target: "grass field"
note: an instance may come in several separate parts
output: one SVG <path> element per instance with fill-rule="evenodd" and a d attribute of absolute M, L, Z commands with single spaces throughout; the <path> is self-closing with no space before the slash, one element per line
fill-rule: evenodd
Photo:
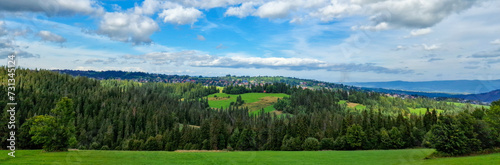
<path fill-rule="evenodd" d="M 258 111 L 264 108 L 265 112 L 270 112 L 275 110 L 273 106 L 272 106 L 276 101 L 278 98 L 282 98 L 289 95 L 285 94 L 279 93 L 244 93 L 246 94 L 241 94 L 241 96 L 245 103 L 241 106 L 246 107 L 248 107 L 251 113 L 258 113 Z M 209 106 L 213 108 L 221 108 L 221 107 L 225 108 L 229 107 L 229 106 L 231 102 L 235 102 L 238 95 L 231 95 L 223 93 L 218 93 L 207 96 L 209 100 Z"/>
<path fill-rule="evenodd" d="M 447 103 L 452 103 L 456 106 L 460 108 L 464 107 L 468 105 L 469 105 L 475 108 L 479 108 L 483 107 L 488 109 L 491 107 L 489 106 L 480 105 L 474 104 L 461 103 L 453 102 L 449 102 Z"/>
<path fill-rule="evenodd" d="M 348 102 L 347 100 L 341 100 L 337 103 L 340 104 L 346 104 L 347 107 L 350 108 L 358 110 L 365 110 L 366 108 L 366 106 L 361 104 L 357 103 Z"/>
<path fill-rule="evenodd" d="M 435 150 L 429 149 L 407 149 L 405 150 L 379 150 L 357 151 L 271 151 L 223 152 L 177 152 L 155 151 L 101 151 L 87 150 L 64 152 L 56 152 L 46 153 L 39 150 L 17 150 L 15 159 L 7 155 L 7 150 L 1 150 L 0 164 L 7 164 L 11 165 L 22 164 L 79 164 L 83 165 L 100 164 L 204 164 L 279 164 L 283 165 L 288 164 L 356 164 L 363 165 L 370 164 L 374 165 L 407 164 L 432 165 L 453 164 L 458 164 L 491 165 L 500 163 L 500 153 L 485 155 L 453 158 L 423 159 Z"/>
<path fill-rule="evenodd" d="M 414 113 L 418 115 L 424 115 L 426 113 L 427 109 L 428 108 L 408 108 L 410 111 L 410 113 Z M 436 111 L 438 114 L 444 112 L 444 110 L 438 109 L 436 109 Z M 428 110 L 432 112 L 433 109 L 430 109 Z"/>

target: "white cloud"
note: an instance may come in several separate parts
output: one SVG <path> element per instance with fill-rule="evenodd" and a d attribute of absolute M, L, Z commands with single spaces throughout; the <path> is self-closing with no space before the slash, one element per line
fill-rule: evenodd
<path fill-rule="evenodd" d="M 249 0 L 173 0 L 171 1 L 176 2 L 184 6 L 191 7 L 199 8 L 204 9 L 208 9 L 220 7 L 225 7 L 230 5 L 234 5 L 242 3 L 247 1 Z M 260 0 L 256 0 L 258 1 Z"/>
<path fill-rule="evenodd" d="M 204 14 L 200 11 L 194 8 L 185 8 L 181 6 L 180 6 L 170 9 L 163 10 L 163 12 L 157 15 L 159 16 L 158 17 L 162 18 L 164 23 L 169 23 L 182 25 L 187 24 L 192 24 L 198 21 L 198 17 L 199 18 Z"/>
<path fill-rule="evenodd" d="M 27 58 L 40 58 L 40 55 L 36 54 L 34 54 L 21 50 L 17 50 L 13 51 L 5 50 L 0 49 L 0 58 L 5 59 L 9 56 L 13 54 L 17 55 L 16 56 L 16 57 Z"/>
<path fill-rule="evenodd" d="M 355 30 L 365 30 L 376 31 L 385 30 L 389 29 L 389 25 L 385 22 L 382 22 L 374 26 L 362 26 L 356 27 L 358 26 L 354 26 L 350 29 Z"/>
<path fill-rule="evenodd" d="M 247 1 L 238 6 L 229 7 L 225 13 L 225 16 L 236 16 L 241 18 L 252 15 L 264 18 L 269 18 L 273 19 L 280 18 L 285 18 L 292 16 L 291 21 L 296 22 L 302 18 L 316 18 L 325 22 L 329 22 L 335 19 L 339 19 L 351 16 L 368 16 L 375 26 L 363 26 L 373 30 L 385 30 L 389 28 L 375 28 L 376 25 L 381 25 L 386 24 L 392 28 L 425 28 L 433 26 L 452 14 L 459 13 L 468 9 L 475 5 L 479 1 L 475 0 L 445 0 L 433 1 L 411 0 L 354 0 L 350 1 L 338 0 L 329 0 L 331 1 L 321 0 L 308 1 L 302 0 L 273 0 L 262 3 L 263 1 L 255 0 L 253 1 Z M 241 4 L 235 1 L 230 1 L 233 2 L 224 4 Z"/>
<path fill-rule="evenodd" d="M 60 43 L 66 42 L 66 39 L 63 37 L 59 35 L 53 33 L 49 31 L 41 31 L 37 34 L 40 38 L 41 36 L 42 41 L 46 41 Z"/>
<path fill-rule="evenodd" d="M 422 29 L 412 30 L 410 33 L 411 36 L 419 36 L 428 34 L 432 32 L 433 31 L 429 28 L 424 28 Z"/>
<path fill-rule="evenodd" d="M 295 7 L 288 1 L 271 1 L 264 4 L 258 8 L 254 15 L 258 16 L 262 18 L 274 18 L 272 19 L 279 18 L 284 18 L 288 16 L 291 11 Z"/>
<path fill-rule="evenodd" d="M 432 45 L 422 44 L 424 50 L 425 50 L 429 51 L 438 49 L 441 47 L 439 45 L 433 44 Z"/>
<path fill-rule="evenodd" d="M 447 0 L 433 1 L 411 0 L 386 0 L 366 5 L 365 8 L 372 16 L 372 21 L 376 23 L 385 22 L 396 27 L 424 28 L 433 26 L 452 14 L 460 12 L 470 8 L 478 1 L 474 0 Z"/>
<path fill-rule="evenodd" d="M 322 21 L 327 22 L 331 21 L 337 18 L 340 18 L 348 16 L 358 12 L 362 9 L 360 5 L 354 4 L 345 4 L 339 3 L 336 1 L 332 1 L 332 3 L 328 5 L 321 8 L 319 8 L 317 12 L 313 12 L 309 15 L 311 15 L 318 18 Z"/>
<path fill-rule="evenodd" d="M 97 2 L 92 0 L 73 0 L 69 1 L 65 0 L 45 0 L 41 1 L 25 0 L 2 0 L 2 5 L 0 5 L 0 10 L 12 12 L 38 12 L 43 13 L 49 16 L 62 15 L 84 14 L 91 15 L 96 14 L 98 15 L 103 13 L 103 7 L 99 6 Z"/>
<path fill-rule="evenodd" d="M 100 22 L 97 32 L 99 34 L 105 35 L 109 37 L 114 40 L 125 42 L 133 42 L 134 44 L 149 43 L 151 42 L 150 36 L 155 32 L 159 30 L 159 27 L 157 23 L 149 17 L 130 13 L 111 12 L 113 13 L 106 13 L 103 18 Z"/>
<path fill-rule="evenodd" d="M 500 45 L 500 39 L 496 39 L 496 40 L 489 42 L 492 44 Z"/>
<path fill-rule="evenodd" d="M 306 70 L 319 70 L 334 71 L 357 72 L 370 72 L 392 74 L 413 73 L 413 70 L 403 69 L 394 69 L 378 66 L 372 63 L 357 64 L 353 63 L 346 63 L 334 64 L 315 59 L 307 58 L 294 58 L 272 57 L 263 58 L 261 57 L 248 57 L 240 56 L 222 57 L 204 54 L 197 51 L 183 51 L 179 52 L 156 52 L 139 55 L 127 55 L 123 57 L 126 59 L 133 60 L 148 61 L 152 64 L 157 65 L 166 65 L 173 64 L 179 66 L 183 65 L 193 67 L 229 68 L 255 68 L 259 69 L 264 68 L 273 69 L 301 71 Z"/>
<path fill-rule="evenodd" d="M 247 3 L 242 3 L 241 6 L 237 7 L 229 7 L 225 13 L 224 12 L 224 16 L 235 16 L 241 18 L 247 17 L 248 16 L 255 12 L 256 10 L 254 6 L 258 5 L 257 4 L 253 2 L 245 2 Z"/>

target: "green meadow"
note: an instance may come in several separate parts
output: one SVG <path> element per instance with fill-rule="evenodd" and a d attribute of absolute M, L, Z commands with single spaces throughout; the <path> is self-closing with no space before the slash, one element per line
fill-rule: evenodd
<path fill-rule="evenodd" d="M 278 98 L 282 98 L 290 95 L 279 93 L 247 93 L 243 94 L 240 94 L 245 103 L 242 107 L 248 107 L 251 113 L 258 113 L 263 108 L 266 112 L 270 112 L 275 110 L 272 105 L 275 103 Z M 236 95 L 221 93 L 211 94 L 211 95 L 207 96 L 209 101 L 209 106 L 213 108 L 228 108 L 231 102 L 236 102 L 236 98 L 240 95 Z"/>
<path fill-rule="evenodd" d="M 368 165 L 414 164 L 423 165 L 462 164 L 487 165 L 500 164 L 500 153 L 475 156 L 445 158 L 423 159 L 434 151 L 433 149 L 406 149 L 404 150 L 376 150 L 354 151 L 245 151 L 227 152 L 223 151 L 219 152 L 178 152 L 156 151 L 113 151 L 91 150 L 80 150 L 65 152 L 43 152 L 40 150 L 17 150 L 15 159 L 7 155 L 7 150 L 0 151 L 0 164 L 18 165 L 31 164 L 41 165 L 46 164 L 73 164 L 84 165 L 107 164 L 118 164 L 122 165 L 135 164 L 212 164 L 216 165 L 223 164 L 278 164 L 282 165 L 295 164 L 309 164 L 314 165 L 321 164 Z"/>

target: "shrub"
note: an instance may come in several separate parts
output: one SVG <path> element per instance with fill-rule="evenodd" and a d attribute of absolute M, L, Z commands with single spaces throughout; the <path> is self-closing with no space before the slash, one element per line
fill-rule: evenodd
<path fill-rule="evenodd" d="M 319 141 L 316 138 L 310 137 L 306 139 L 302 145 L 302 148 L 307 151 L 312 151 L 319 150 L 320 146 L 320 145 Z"/>
<path fill-rule="evenodd" d="M 90 148 L 92 150 L 96 150 L 100 148 L 100 144 L 96 142 L 92 142 L 94 143 L 91 143 Z"/>
<path fill-rule="evenodd" d="M 333 150 L 334 148 L 334 144 L 335 142 L 333 138 L 323 138 L 321 141 L 321 149 L 324 150 Z"/>
<path fill-rule="evenodd" d="M 109 150 L 109 147 L 106 145 L 105 145 L 101 147 L 101 150 Z"/>

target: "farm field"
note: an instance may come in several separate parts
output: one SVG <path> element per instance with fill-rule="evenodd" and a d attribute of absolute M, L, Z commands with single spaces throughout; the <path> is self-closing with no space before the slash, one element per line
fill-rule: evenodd
<path fill-rule="evenodd" d="M 357 103 L 348 102 L 347 100 L 341 100 L 337 103 L 340 104 L 344 104 L 349 108 L 355 109 L 358 110 L 365 110 L 366 108 L 366 106 L 361 104 Z"/>
<path fill-rule="evenodd" d="M 483 107 L 488 109 L 491 107 L 489 106 L 480 105 L 474 104 L 460 103 L 454 102 L 449 102 L 447 103 L 452 103 L 456 106 L 461 108 L 466 106 L 469 105 L 475 108 L 479 108 Z"/>
<path fill-rule="evenodd" d="M 245 103 L 241 107 L 248 107 L 250 113 L 254 114 L 258 113 L 262 108 L 267 112 L 271 112 L 275 110 L 272 105 L 276 102 L 278 98 L 282 98 L 289 95 L 280 93 L 247 93 L 243 94 L 240 94 Z M 221 93 L 211 94 L 211 95 L 207 96 L 209 101 L 209 106 L 213 108 L 221 108 L 221 107 L 225 108 L 229 107 L 231 102 L 236 102 L 236 98 L 240 95 L 236 95 Z"/>
<path fill-rule="evenodd" d="M 449 158 L 423 159 L 434 151 L 433 149 L 406 149 L 404 150 L 379 150 L 357 151 L 261 151 L 213 152 L 177 152 L 155 151 L 112 151 L 84 150 L 64 152 L 51 152 L 47 153 L 40 150 L 17 150 L 15 159 L 7 155 L 7 150 L 0 151 L 0 154 L 5 155 L 0 158 L 0 164 L 9 164 L 13 165 L 20 164 L 79 164 L 83 165 L 92 164 L 354 164 L 358 164 L 362 165 L 369 164 L 380 165 L 395 164 L 417 164 L 426 165 L 449 164 L 483 164 L 488 165 L 500 163 L 500 153 L 485 155 Z"/>
<path fill-rule="evenodd" d="M 411 111 L 409 112 L 412 113 L 419 115 L 424 115 L 426 113 L 427 109 L 428 108 L 407 108 Z M 437 111 L 435 112 L 440 113 L 444 112 L 444 110 L 438 109 L 435 110 Z M 431 111 L 434 109 L 429 109 L 429 111 Z"/>

